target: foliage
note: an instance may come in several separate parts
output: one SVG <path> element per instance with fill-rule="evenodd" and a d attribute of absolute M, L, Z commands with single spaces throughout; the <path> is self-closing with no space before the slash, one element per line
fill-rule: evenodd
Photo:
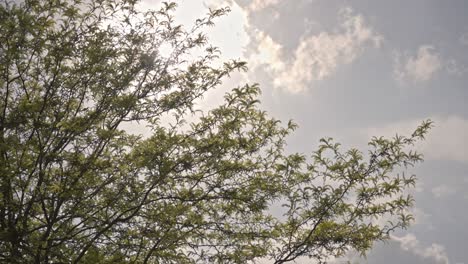
<path fill-rule="evenodd" d="M 421 155 L 407 149 L 425 135 L 432 123 L 426 121 L 410 137 L 372 138 L 368 156 L 355 149 L 344 151 L 330 139 L 325 139 L 310 159 L 300 154 L 284 154 L 285 138 L 295 127 L 294 123 L 282 124 L 259 108 L 257 85 L 246 85 L 234 89 L 225 96 L 224 103 L 208 112 L 197 112 L 196 103 L 206 92 L 219 86 L 223 78 L 238 70 L 245 70 L 245 62 L 231 61 L 216 67 L 219 51 L 209 45 L 204 31 L 216 17 L 224 15 L 229 9 L 212 10 L 187 30 L 173 21 L 175 3 L 164 3 L 159 10 L 141 12 L 136 7 L 137 1 L 26 0 L 16 4 L 5 0 L 0 6 L 0 261 L 11 263 L 190 263 L 194 262 L 243 263 L 264 259 L 280 264 L 306 255 L 322 262 L 331 256 L 340 256 L 352 249 L 365 253 L 375 241 L 387 239 L 390 231 L 407 226 L 411 219 L 408 209 L 414 200 L 404 194 L 407 187 L 415 184 L 415 177 L 395 176 L 396 172 L 421 160 Z M 152 132 L 147 138 L 128 134 L 121 125 L 143 121 Z M 272 207 L 283 203 L 282 215 L 272 214 Z M 199 116 L 194 122 L 184 121 L 195 114 Z"/>

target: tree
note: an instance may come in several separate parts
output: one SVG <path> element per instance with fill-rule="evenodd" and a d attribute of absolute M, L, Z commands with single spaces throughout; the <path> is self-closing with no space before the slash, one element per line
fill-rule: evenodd
<path fill-rule="evenodd" d="M 421 155 L 411 150 L 411 145 L 424 136 L 432 123 L 424 122 L 410 137 L 372 138 L 368 155 L 354 149 L 344 151 L 330 139 L 323 139 L 319 148 L 308 158 L 302 154 L 285 154 L 285 137 L 297 126 L 291 122 L 284 125 L 259 108 L 257 84 L 241 86 L 227 93 L 221 105 L 206 112 L 198 111 L 196 103 L 206 92 L 219 86 L 223 78 L 238 70 L 246 70 L 245 62 L 231 61 L 217 67 L 218 49 L 210 46 L 203 32 L 217 17 L 225 14 L 229 9 L 210 10 L 206 17 L 196 20 L 193 27 L 187 30 L 173 21 L 174 3 L 163 3 L 157 11 L 138 11 L 135 1 L 26 0 L 19 3 L 3 1 L 0 6 L 0 260 L 9 263 L 190 263 L 194 262 L 243 263 L 264 259 L 274 263 L 284 263 L 303 256 L 322 261 L 331 256 L 341 256 L 352 249 L 364 254 L 375 241 L 386 240 L 394 229 L 406 228 L 412 218 L 408 211 L 413 199 L 404 195 L 407 188 L 415 183 L 415 177 L 398 176 L 397 172 L 421 160 Z M 123 123 L 145 122 L 151 131 L 150 137 L 132 136 L 121 128 Z M 282 203 L 282 215 L 272 214 L 271 207 Z M 197 120 L 187 123 L 187 117 Z"/>

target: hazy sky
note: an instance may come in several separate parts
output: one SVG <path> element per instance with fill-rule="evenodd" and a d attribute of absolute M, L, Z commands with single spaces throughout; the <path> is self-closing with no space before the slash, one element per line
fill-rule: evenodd
<path fill-rule="evenodd" d="M 301 127 L 289 138 L 289 150 L 310 153 L 314 150 L 320 137 L 331 136 L 346 146 L 356 146 L 365 151 L 366 143 L 372 135 L 391 135 L 409 133 L 422 121 L 431 118 L 436 124 L 425 142 L 417 148 L 425 154 L 425 161 L 410 171 L 418 176 L 419 182 L 414 192 L 416 200 L 414 211 L 416 222 L 410 229 L 394 234 L 394 239 L 385 245 L 376 245 L 366 260 L 358 259 L 359 263 L 468 263 L 468 230 L 465 226 L 468 219 L 468 0 L 251 0 L 180 0 L 177 20 L 188 25 L 212 6 L 231 6 L 232 13 L 220 20 L 210 33 L 211 42 L 220 47 L 225 58 L 241 58 L 249 62 L 249 73 L 235 76 L 225 82 L 225 88 L 256 82 L 261 85 L 263 107 L 282 120 L 294 119 Z M 207 105 L 216 103 L 219 97 L 215 93 L 207 98 Z M 144 8 L 156 5 L 158 1 L 145 0 Z"/>

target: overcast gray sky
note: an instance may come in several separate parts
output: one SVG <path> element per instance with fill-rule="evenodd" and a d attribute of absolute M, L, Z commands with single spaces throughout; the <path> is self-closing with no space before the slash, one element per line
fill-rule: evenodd
<path fill-rule="evenodd" d="M 410 229 L 394 234 L 393 240 L 384 245 L 376 245 L 366 260 L 357 258 L 358 263 L 468 263 L 468 230 L 465 226 L 468 219 L 468 0 L 276 0 L 186 0 L 180 2 L 177 18 L 180 22 L 189 24 L 205 13 L 208 6 L 231 6 L 232 12 L 226 17 L 222 18 L 210 33 L 211 41 L 222 49 L 224 58 L 241 58 L 249 62 L 250 72 L 233 77 L 225 83 L 225 87 L 241 85 L 246 82 L 258 82 L 261 86 L 263 107 L 282 120 L 294 119 L 301 127 L 289 139 L 289 150 L 311 154 L 320 137 L 331 136 L 346 146 L 357 146 L 364 150 L 368 139 L 373 135 L 391 135 L 409 133 L 422 121 L 429 118 L 435 121 L 435 127 L 425 142 L 417 148 L 425 154 L 425 162 L 410 171 L 420 178 L 415 193 L 416 205 L 414 212 L 417 221 Z M 158 0 L 144 0 L 144 8 L 158 4 Z M 214 94 L 207 98 L 208 104 L 215 103 L 218 97 Z"/>

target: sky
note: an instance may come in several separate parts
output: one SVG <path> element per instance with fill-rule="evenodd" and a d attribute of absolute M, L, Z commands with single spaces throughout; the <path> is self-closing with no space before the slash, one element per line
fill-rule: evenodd
<path fill-rule="evenodd" d="M 189 25 L 211 7 L 230 6 L 230 14 L 220 19 L 215 27 L 209 30 L 210 42 L 219 47 L 225 59 L 243 59 L 249 63 L 248 73 L 234 75 L 218 90 L 207 96 L 202 104 L 208 107 L 219 102 L 220 95 L 228 89 L 247 83 L 259 83 L 262 90 L 262 107 L 281 120 L 294 120 L 300 126 L 288 140 L 288 150 L 307 154 L 313 152 L 320 138 L 330 136 L 348 147 L 357 147 L 364 151 L 371 136 L 390 136 L 411 133 L 423 120 L 432 119 L 435 125 L 425 141 L 416 147 L 424 154 L 425 162 L 408 171 L 417 175 L 419 182 L 413 191 L 416 201 L 413 213 L 417 221 L 407 230 L 395 233 L 388 243 L 375 245 L 365 260 L 351 254 L 348 258 L 359 263 L 441 263 L 468 264 L 468 230 L 465 226 L 468 218 L 468 0 L 391 0 L 187 0 L 179 2 L 176 18 L 178 22 Z M 157 7 L 158 0 L 144 0 L 142 8 Z M 297 263 L 311 263 L 305 259 Z M 344 263 L 342 259 L 333 263 Z"/>

